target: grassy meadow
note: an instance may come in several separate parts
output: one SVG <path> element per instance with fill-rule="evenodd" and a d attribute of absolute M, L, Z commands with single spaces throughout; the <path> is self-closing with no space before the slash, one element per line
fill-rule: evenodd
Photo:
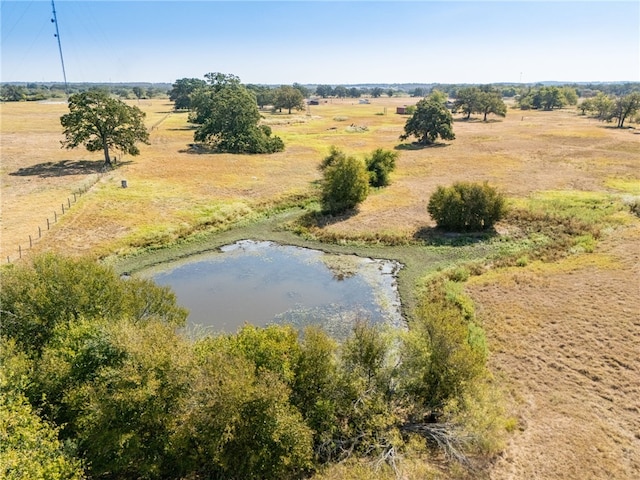
<path fill-rule="evenodd" d="M 384 97 L 360 105 L 357 100 L 330 100 L 293 115 L 264 112 L 264 120 L 285 143 L 286 151 L 269 155 L 198 154 L 188 150 L 194 135 L 185 113 L 172 111 L 172 103 L 161 99 L 130 101 L 145 111 L 151 145 L 141 145 L 140 156 L 119 158 L 116 170 L 102 171 L 102 154 L 60 149 L 62 130 L 58 118 L 68 111 L 63 103 L 5 103 L 0 106 L 0 184 L 2 223 L 0 258 L 4 264 L 45 251 L 97 257 L 123 271 L 135 271 L 168 258 L 205 250 L 241 238 L 268 239 L 336 251 L 399 259 L 407 266 L 401 273 L 400 289 L 408 316 L 420 289 L 441 273 L 458 282 L 473 301 L 489 342 L 491 372 L 503 387 L 509 417 L 515 419 L 502 454 L 494 464 L 486 467 L 492 478 L 635 478 L 640 471 L 640 419 L 636 398 L 640 397 L 640 366 L 636 349 L 640 338 L 640 221 L 627 207 L 640 196 L 640 130 L 616 128 L 578 114 L 577 110 L 527 111 L 509 108 L 506 118 L 455 120 L 455 140 L 429 148 L 402 146 L 398 138 L 408 117 L 394 113 L 397 106 L 416 103 L 414 98 Z M 389 187 L 372 192 L 355 214 L 315 223 L 297 221 L 305 212 L 316 208 L 318 165 L 333 144 L 348 154 L 363 157 L 377 148 L 396 149 L 399 155 Z M 497 226 L 495 235 L 483 237 L 443 235 L 435 231 L 425 207 L 435 187 L 459 181 L 487 181 L 506 195 L 512 212 Z M 438 472 L 414 467 L 408 478 L 438 478 Z M 343 478 L 338 466 L 317 478 Z"/>

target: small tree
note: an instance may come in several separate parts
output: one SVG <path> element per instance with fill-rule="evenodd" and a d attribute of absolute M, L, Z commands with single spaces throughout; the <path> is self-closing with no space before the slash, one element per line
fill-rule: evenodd
<path fill-rule="evenodd" d="M 497 190 L 486 183 L 482 184 L 467 182 L 458 182 L 450 187 L 439 186 L 429 200 L 427 210 L 440 228 L 455 231 L 477 231 L 491 228 L 494 224 L 502 218 L 506 212 L 505 201 L 503 195 L 497 192 Z"/>
<path fill-rule="evenodd" d="M 623 128 L 625 120 L 635 114 L 640 108 L 640 92 L 635 92 L 616 99 L 613 109 L 612 118 L 617 118 L 617 128 Z"/>
<path fill-rule="evenodd" d="M 348 91 L 346 87 L 341 85 L 337 85 L 333 90 L 333 95 L 339 98 L 346 98 L 348 95 Z"/>
<path fill-rule="evenodd" d="M 318 85 L 315 91 L 317 96 L 318 95 L 322 97 L 322 98 L 326 98 L 332 95 L 333 93 L 333 88 L 329 85 Z"/>
<path fill-rule="evenodd" d="M 336 147 L 333 144 L 330 148 L 330 154 L 323 159 L 319 167 L 320 170 L 323 171 L 330 166 L 334 164 L 338 160 L 344 160 L 346 156 L 344 152 Z"/>
<path fill-rule="evenodd" d="M 70 149 L 84 144 L 88 151 L 93 152 L 103 150 L 105 159 L 105 165 L 111 165 L 110 149 L 115 149 L 127 154 L 135 156 L 141 153 L 135 143 L 140 142 L 149 144 L 149 134 L 144 124 L 145 113 L 135 106 L 130 106 L 119 100 L 111 98 L 106 92 L 93 90 L 72 95 L 69 99 L 69 107 L 70 113 L 62 116 L 60 120 L 64 130 L 65 140 L 61 142 L 63 147 Z"/>
<path fill-rule="evenodd" d="M 142 88 L 138 86 L 135 86 L 131 89 L 138 100 L 142 98 L 144 96 L 144 92 Z"/>
<path fill-rule="evenodd" d="M 371 91 L 371 96 L 374 98 L 379 98 L 383 93 L 383 89 L 380 87 L 374 87 Z"/>
<path fill-rule="evenodd" d="M 481 92 L 477 87 L 467 87 L 465 88 L 461 88 L 457 93 L 453 108 L 454 113 L 460 112 L 466 115 L 465 119 L 469 119 L 472 113 L 476 112 L 478 108 L 478 98 Z"/>
<path fill-rule="evenodd" d="M 594 114 L 596 118 L 602 121 L 610 121 L 613 115 L 614 111 L 615 103 L 614 99 L 602 92 L 598 92 L 596 96 L 591 99 L 592 103 L 591 110 Z"/>
<path fill-rule="evenodd" d="M 321 199 L 324 212 L 333 214 L 342 212 L 355 207 L 367 197 L 369 190 L 369 176 L 363 161 L 350 156 L 339 156 L 333 163 L 324 170 L 324 177 L 322 185 L 322 192 Z"/>
<path fill-rule="evenodd" d="M 455 134 L 453 133 L 452 126 L 453 119 L 451 114 L 445 105 L 435 99 L 427 98 L 419 101 L 416 105 L 416 111 L 407 121 L 404 128 L 405 133 L 399 137 L 404 140 L 412 136 L 417 137 L 420 144 L 427 145 L 434 144 L 438 137 L 447 140 L 451 140 L 455 139 Z"/>
<path fill-rule="evenodd" d="M 502 117 L 506 117 L 507 108 L 499 93 L 488 91 L 486 92 L 481 92 L 478 99 L 477 112 L 484 114 L 483 121 L 487 121 L 487 114 L 492 113 Z"/>
<path fill-rule="evenodd" d="M 292 109 L 301 110 L 305 109 L 304 97 L 300 90 L 291 86 L 282 86 L 275 91 L 274 108 L 280 110 L 284 108 L 288 109 L 288 113 L 291 115 Z"/>
<path fill-rule="evenodd" d="M 370 185 L 373 187 L 383 187 L 389 185 L 390 181 L 389 176 L 391 172 L 395 169 L 395 163 L 398 156 L 398 153 L 378 148 L 371 155 L 365 159 L 366 164 L 370 177 Z"/>

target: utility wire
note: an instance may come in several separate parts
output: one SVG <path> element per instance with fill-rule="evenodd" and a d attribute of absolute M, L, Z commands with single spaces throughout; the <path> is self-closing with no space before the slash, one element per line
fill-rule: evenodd
<path fill-rule="evenodd" d="M 52 0 L 51 3 L 52 5 L 53 17 L 50 21 L 55 24 L 56 33 L 55 36 L 57 39 L 59 50 L 62 68 L 65 87 L 65 92 L 68 100 L 69 96 L 69 92 L 64 61 L 59 31 L 56 12 L 55 7 L 54 0 Z"/>

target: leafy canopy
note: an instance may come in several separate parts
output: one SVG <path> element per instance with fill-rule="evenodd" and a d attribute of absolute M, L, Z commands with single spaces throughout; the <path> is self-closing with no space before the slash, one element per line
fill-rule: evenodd
<path fill-rule="evenodd" d="M 452 128 L 453 119 L 450 112 L 443 103 L 432 97 L 428 97 L 419 101 L 416 105 L 416 111 L 407 121 L 404 128 L 405 133 L 399 137 L 403 140 L 415 135 L 421 145 L 430 145 L 435 143 L 438 138 L 445 140 L 452 140 L 456 138 Z"/>
<path fill-rule="evenodd" d="M 173 83 L 172 88 L 169 93 L 169 99 L 174 102 L 174 110 L 188 109 L 191 108 L 191 94 L 196 90 L 206 85 L 204 80 L 196 78 L 183 78 L 177 80 Z"/>
<path fill-rule="evenodd" d="M 271 136 L 271 128 L 265 125 L 259 125 L 260 117 L 255 94 L 239 82 L 238 77 L 217 73 L 210 73 L 204 76 L 210 81 L 208 85 L 197 90 L 191 95 L 191 108 L 190 121 L 199 125 L 194 135 L 195 141 L 205 143 L 220 152 L 237 153 L 272 153 L 284 150 L 284 144 L 278 136 Z"/>
<path fill-rule="evenodd" d="M 292 327 L 275 325 L 264 328 L 245 326 L 236 334 L 189 338 L 176 328 L 185 317 L 170 291 L 133 279 L 124 280 L 91 261 L 44 256 L 36 259 L 37 265 L 13 265 L 3 270 L 2 319 L 17 319 L 0 328 L 0 465 L 7 465 L 22 478 L 67 478 L 137 478 L 150 480 L 196 478 L 261 479 L 293 479 L 306 477 L 325 462 L 340 461 L 352 456 L 385 458 L 406 445 L 401 431 L 428 431 L 427 416 L 446 419 L 438 426 L 447 430 L 472 403 L 474 388 L 486 375 L 486 342 L 481 328 L 475 323 L 472 305 L 456 282 L 432 283 L 406 332 L 388 330 L 356 320 L 352 335 L 340 344 L 315 327 L 306 329 L 301 336 Z M 364 164 L 342 154 L 327 170 L 357 164 L 367 186 Z"/>
<path fill-rule="evenodd" d="M 113 149 L 135 156 L 141 153 L 135 143 L 140 142 L 149 144 L 149 134 L 144 124 L 145 114 L 138 108 L 112 98 L 105 92 L 97 90 L 93 90 L 72 95 L 69 99 L 69 107 L 70 113 L 63 115 L 60 120 L 64 130 L 65 140 L 61 142 L 63 147 L 70 149 L 83 144 L 89 152 L 104 151 L 105 165 L 110 165 L 111 161 L 109 151 Z"/>
<path fill-rule="evenodd" d="M 38 353 L 52 337 L 57 325 L 82 318 L 90 319 L 114 320 L 125 317 L 140 323 L 154 317 L 173 326 L 184 325 L 187 314 L 186 310 L 176 305 L 175 295 L 166 287 L 161 287 L 149 280 L 133 278 L 126 282 L 122 281 L 115 272 L 88 259 L 74 260 L 47 254 L 35 258 L 31 266 L 2 270 L 0 297 L 3 313 L 2 335 L 13 339 L 26 351 Z"/>
<path fill-rule="evenodd" d="M 284 108 L 288 109 L 288 113 L 291 115 L 292 109 L 301 110 L 305 109 L 304 96 L 300 90 L 291 86 L 285 86 L 287 85 L 279 87 L 275 92 L 275 96 L 274 109 L 280 109 Z"/>

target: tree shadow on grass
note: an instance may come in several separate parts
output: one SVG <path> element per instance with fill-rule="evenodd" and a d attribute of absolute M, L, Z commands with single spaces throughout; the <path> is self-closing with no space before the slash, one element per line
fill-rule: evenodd
<path fill-rule="evenodd" d="M 69 160 L 64 160 L 57 162 L 47 162 L 21 168 L 14 172 L 9 173 L 9 175 L 16 176 L 37 176 L 41 178 L 46 178 L 67 176 L 80 175 L 84 175 L 103 172 L 107 169 L 103 160 L 92 161 L 88 160 L 73 161 Z M 110 168 L 113 169 L 132 163 L 130 160 L 123 162 L 119 162 Z"/>
<path fill-rule="evenodd" d="M 443 143 L 426 144 L 422 144 L 417 142 L 411 143 L 403 143 L 395 146 L 394 149 L 403 151 L 410 150 L 408 151 L 415 150 L 419 150 L 436 148 L 440 148 L 449 146 L 449 144 Z"/>
<path fill-rule="evenodd" d="M 625 125 L 621 127 L 618 127 L 616 123 L 616 125 L 608 124 L 610 125 L 601 125 L 600 128 L 611 130 L 625 131 L 628 130 L 634 130 L 634 133 L 640 133 L 640 132 L 636 131 L 636 127 L 629 125 Z"/>
<path fill-rule="evenodd" d="M 211 147 L 204 144 L 192 143 L 194 144 L 188 144 L 187 148 L 178 150 L 179 153 L 196 154 L 217 154 L 226 153 L 221 151 L 215 147 Z"/>
<path fill-rule="evenodd" d="M 472 232 L 449 232 L 437 227 L 428 227 L 426 226 L 419 229 L 414 235 L 414 239 L 429 245 L 440 246 L 466 246 L 481 243 L 496 237 L 499 234 L 492 228 L 486 231 Z"/>
<path fill-rule="evenodd" d="M 502 122 L 503 120 L 496 118 L 486 118 L 488 119 L 484 121 L 482 117 L 469 117 L 471 118 L 463 117 L 455 118 L 454 117 L 454 122 L 463 123 L 478 123 L 482 124 L 497 123 Z"/>
<path fill-rule="evenodd" d="M 192 131 L 197 129 L 198 127 L 194 125 L 187 125 L 189 126 L 180 127 L 168 128 L 165 130 L 170 131 Z"/>
<path fill-rule="evenodd" d="M 353 216 L 357 215 L 358 211 L 357 209 L 351 209 L 339 214 L 330 214 L 319 211 L 311 211 L 302 215 L 297 221 L 301 226 L 308 228 L 321 228 L 340 223 L 347 220 Z"/>

